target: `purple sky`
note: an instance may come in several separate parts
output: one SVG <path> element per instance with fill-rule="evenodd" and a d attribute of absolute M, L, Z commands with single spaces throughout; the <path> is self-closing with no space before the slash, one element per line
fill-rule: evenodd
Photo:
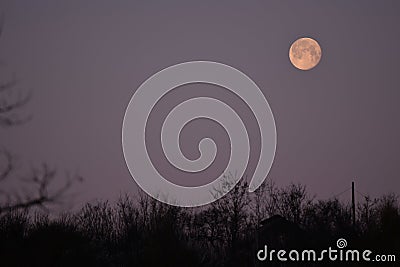
<path fill-rule="evenodd" d="M 123 158 L 121 144 L 121 127 L 125 109 L 132 95 L 144 80 L 161 69 L 182 62 L 196 60 L 209 60 L 228 64 L 244 72 L 256 82 L 266 97 L 275 116 L 278 138 L 276 158 L 269 176 L 282 186 L 294 181 L 306 184 L 311 192 L 322 198 L 328 197 L 345 189 L 355 180 L 358 191 L 377 195 L 391 191 L 399 193 L 400 111 L 400 77 L 399 73 L 400 51 L 400 1 L 253 1 L 121 1 L 8 1 L 1 2 L 0 9 L 5 19 L 3 35 L 0 40 L 0 57 L 3 63 L 2 71 L 16 73 L 20 87 L 32 90 L 34 97 L 25 110 L 35 116 L 32 121 L 24 125 L 0 131 L 1 143 L 17 154 L 25 165 L 47 162 L 61 170 L 77 170 L 86 179 L 79 187 L 80 200 L 113 199 L 122 192 L 136 192 L 136 186 L 127 169 Z M 322 60 L 316 68 L 306 72 L 295 69 L 289 62 L 288 50 L 292 42 L 303 35 L 315 38 L 322 47 Z"/>

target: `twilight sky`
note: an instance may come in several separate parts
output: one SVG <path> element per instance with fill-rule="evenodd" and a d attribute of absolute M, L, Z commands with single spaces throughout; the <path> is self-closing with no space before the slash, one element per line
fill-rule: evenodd
<path fill-rule="evenodd" d="M 136 192 L 136 184 L 130 176 L 123 158 L 121 143 L 121 128 L 125 109 L 132 95 L 142 82 L 159 70 L 178 63 L 196 60 L 210 60 L 230 65 L 244 72 L 256 82 L 269 102 L 275 118 L 278 139 L 276 157 L 269 176 L 280 186 L 293 182 L 305 183 L 311 192 L 322 198 L 329 197 L 347 188 L 354 179 L 359 191 L 376 195 L 389 192 L 400 193 L 400 166 L 399 162 L 400 142 L 400 78 L 398 65 L 400 61 L 400 1 L 392 1 L 158 1 L 6 1 L 0 2 L 0 11 L 4 17 L 4 27 L 0 42 L 1 73 L 15 73 L 19 81 L 18 86 L 33 91 L 33 98 L 25 110 L 34 116 L 33 120 L 24 125 L 0 131 L 1 144 L 14 152 L 25 165 L 47 162 L 61 170 L 77 170 L 86 180 L 79 186 L 80 200 L 113 199 L 122 192 Z M 315 38 L 322 46 L 322 58 L 318 67 L 306 72 L 295 69 L 288 59 L 288 49 L 293 41 L 304 36 Z M 212 86 L 186 86 L 195 94 L 200 90 L 215 92 L 222 89 Z M 205 129 L 219 131 L 216 126 L 205 127 L 200 124 L 194 132 L 200 134 L 193 139 L 198 140 Z M 181 138 L 183 143 L 195 141 L 187 134 Z M 224 163 L 224 139 L 220 159 Z M 189 143 L 188 156 L 193 148 Z"/>

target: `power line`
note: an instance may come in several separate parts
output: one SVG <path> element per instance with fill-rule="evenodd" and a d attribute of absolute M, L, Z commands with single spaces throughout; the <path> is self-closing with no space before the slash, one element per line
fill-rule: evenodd
<path fill-rule="evenodd" d="M 368 196 L 363 194 L 364 193 L 359 192 L 361 191 L 356 190 L 356 192 L 365 198 L 369 197 Z"/>
<path fill-rule="evenodd" d="M 335 198 L 345 193 L 351 189 L 351 187 L 348 188 L 341 192 L 335 195 L 333 195 L 333 198 Z"/>

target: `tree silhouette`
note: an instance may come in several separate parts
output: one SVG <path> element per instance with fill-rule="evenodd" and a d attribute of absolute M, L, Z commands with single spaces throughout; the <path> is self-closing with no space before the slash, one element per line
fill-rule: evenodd
<path fill-rule="evenodd" d="M 76 181 L 80 181 L 83 179 L 77 175 L 66 174 L 63 183 L 58 186 L 53 186 L 57 173 L 55 169 L 51 168 L 46 164 L 42 164 L 39 168 L 32 169 L 30 173 L 21 178 L 12 177 L 16 169 L 16 158 L 6 147 L 0 150 L 0 185 L 2 186 L 0 190 L 0 215 L 3 213 L 21 209 L 28 209 L 32 207 L 39 207 L 46 209 L 50 205 L 62 203 L 72 184 Z M 16 78 L 12 77 L 4 81 L 0 81 L 0 130 L 5 130 L 10 127 L 17 126 L 30 120 L 31 116 L 23 115 L 23 109 L 31 98 L 31 93 L 18 88 Z M 19 185 L 10 192 L 8 188 L 4 189 L 7 182 Z M 0 22 L 0 38 L 2 34 L 3 24 Z"/>
<path fill-rule="evenodd" d="M 38 211 L 33 213 L 23 209 L 6 212 L 0 218 L 0 257 L 3 266 L 67 266 L 84 264 L 88 266 L 264 266 L 265 262 L 259 262 L 256 257 L 256 252 L 265 245 L 275 249 L 312 248 L 316 250 L 334 247 L 338 238 L 345 238 L 353 248 L 369 249 L 377 253 L 396 254 L 400 247 L 400 221 L 399 202 L 396 196 L 390 194 L 377 198 L 376 203 L 369 211 L 369 227 L 365 227 L 367 218 L 358 213 L 357 226 L 353 228 L 349 203 L 335 199 L 300 201 L 309 198 L 304 186 L 296 184 L 280 188 L 273 186 L 277 207 L 271 207 L 268 201 L 259 201 L 260 210 L 266 210 L 285 211 L 280 214 L 268 214 L 259 225 L 254 217 L 255 196 L 248 193 L 246 183 L 242 180 L 226 195 L 212 204 L 199 208 L 186 209 L 167 205 L 151 198 L 142 192 L 134 198 L 127 195 L 121 196 L 115 204 L 105 201 L 85 204 L 79 211 L 52 218 Z M 267 266 L 293 266 L 289 263 L 272 262 Z M 270 199 L 269 190 L 264 190 L 265 195 L 259 192 L 260 199 Z M 39 257 L 46 251 L 47 258 Z M 366 203 L 360 202 L 360 208 Z M 293 214 L 302 214 L 298 218 Z M 337 266 L 333 263 L 327 266 Z M 310 266 L 305 264 L 297 266 Z"/>

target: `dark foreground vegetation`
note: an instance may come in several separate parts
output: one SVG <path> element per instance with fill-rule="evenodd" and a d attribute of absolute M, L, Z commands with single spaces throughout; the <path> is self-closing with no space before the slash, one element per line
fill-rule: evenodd
<path fill-rule="evenodd" d="M 355 227 L 352 221 L 351 206 L 336 199 L 316 200 L 308 195 L 304 186 L 294 184 L 284 188 L 277 188 L 271 183 L 266 184 L 255 193 L 249 195 L 246 183 L 240 183 L 228 195 L 208 206 L 194 209 L 180 208 L 166 205 L 149 198 L 144 193 L 134 198 L 127 196 L 121 197 L 114 205 L 106 201 L 88 204 L 74 214 L 66 214 L 52 219 L 46 213 L 23 209 L 7 211 L 0 214 L 0 266 L 264 266 L 265 262 L 259 262 L 256 257 L 256 252 L 266 244 L 272 248 L 301 248 L 324 249 L 330 246 L 335 247 L 337 238 L 346 238 L 349 247 L 360 249 L 371 249 L 374 253 L 397 254 L 400 250 L 400 220 L 399 203 L 395 195 L 387 195 L 375 200 L 366 197 L 357 204 L 357 218 Z M 320 266 L 325 264 L 283 264 L 276 261 L 268 266 Z M 329 266 L 344 266 L 344 263 L 333 262 Z M 399 258 L 397 264 L 392 262 L 389 266 L 399 266 Z"/>

